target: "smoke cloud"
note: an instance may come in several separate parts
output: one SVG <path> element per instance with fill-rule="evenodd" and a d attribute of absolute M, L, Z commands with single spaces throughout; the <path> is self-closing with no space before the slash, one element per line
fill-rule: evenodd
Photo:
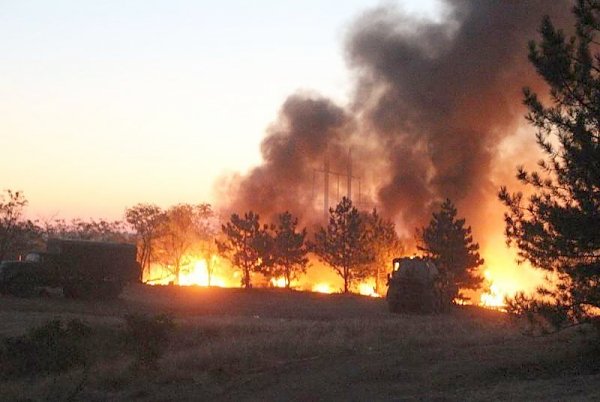
<path fill-rule="evenodd" d="M 228 208 L 232 211 L 244 212 L 250 209 L 268 217 L 286 211 L 292 211 L 306 222 L 312 222 L 315 213 L 313 187 L 317 161 L 323 161 L 326 153 L 335 155 L 339 153 L 347 139 L 348 133 L 353 132 L 351 119 L 344 110 L 326 99 L 315 95 L 304 95 L 296 94 L 288 98 L 281 108 L 278 121 L 269 128 L 266 136 L 261 145 L 263 164 L 255 168 L 246 176 L 231 178 L 228 189 L 221 190 L 233 195 Z"/>
<path fill-rule="evenodd" d="M 527 59 L 527 42 L 538 37 L 537 31 L 543 15 L 550 15 L 559 26 L 569 26 L 570 1 L 546 1 L 448 0 L 442 23 L 412 19 L 392 5 L 367 11 L 352 23 L 346 41 L 346 55 L 348 64 L 356 78 L 354 97 L 350 105 L 342 107 L 316 95 L 294 94 L 286 100 L 275 123 L 269 129 L 261 147 L 264 162 L 246 175 L 230 179 L 227 189 L 232 197 L 227 209 L 239 212 L 252 209 L 266 216 L 288 210 L 302 217 L 304 223 L 318 222 L 322 215 L 323 175 L 315 170 L 322 169 L 327 154 L 333 171 L 346 172 L 348 149 L 352 147 L 353 173 L 361 178 L 363 207 L 377 207 L 383 214 L 395 219 L 400 229 L 411 235 L 415 227 L 426 224 L 433 209 L 446 197 L 456 201 L 460 211 L 476 227 L 490 202 L 494 202 L 499 183 L 494 182 L 493 172 L 502 142 L 514 134 L 523 121 L 522 88 L 527 85 L 541 91 L 543 87 Z M 358 202 L 358 193 L 353 189 L 353 201 Z M 342 177 L 342 195 L 347 190 Z M 336 194 L 331 197 L 332 205 L 336 203 Z M 332 195 L 337 184 L 333 178 Z"/>

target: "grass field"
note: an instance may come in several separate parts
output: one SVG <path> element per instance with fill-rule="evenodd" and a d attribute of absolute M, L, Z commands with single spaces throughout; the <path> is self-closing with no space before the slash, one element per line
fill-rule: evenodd
<path fill-rule="evenodd" d="M 80 368 L 58 375 L 5 379 L 0 383 L 0 400 L 99 400 L 299 400 L 499 400 L 600 400 L 600 363 L 593 353 L 592 334 L 576 329 L 549 336 L 533 338 L 522 335 L 522 328 L 501 313 L 472 307 L 459 308 L 447 315 L 419 316 L 389 314 L 384 300 L 358 296 L 330 295 L 272 290 L 217 289 L 138 286 L 130 289 L 116 302 L 75 302 L 56 296 L 28 299 L 0 296 L 0 336 L 16 336 L 53 318 L 85 320 L 94 330 L 93 362 L 86 370 Z M 141 312 L 150 314 L 169 313 L 174 317 L 176 325 L 166 351 L 155 369 L 136 369 L 131 356 L 115 334 L 122 332 L 124 315 Z"/>

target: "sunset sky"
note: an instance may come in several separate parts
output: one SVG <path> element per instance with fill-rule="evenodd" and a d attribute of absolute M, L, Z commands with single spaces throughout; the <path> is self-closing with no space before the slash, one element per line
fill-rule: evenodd
<path fill-rule="evenodd" d="M 64 217 L 121 218 L 124 208 L 139 202 L 153 202 L 165 206 L 180 202 L 217 202 L 212 194 L 215 181 L 228 172 L 242 172 L 260 162 L 259 145 L 266 127 L 274 120 L 285 97 L 296 91 L 316 91 L 344 105 L 352 88 L 344 57 L 344 37 L 346 26 L 364 10 L 381 3 L 372 0 L 302 1 L 293 2 L 228 0 L 219 2 L 195 1 L 18 1 L 0 3 L 0 147 L 0 183 L 3 189 L 23 190 L 30 202 L 28 214 L 35 218 Z M 439 18 L 440 5 L 432 0 L 398 1 L 399 6 L 419 18 Z"/>

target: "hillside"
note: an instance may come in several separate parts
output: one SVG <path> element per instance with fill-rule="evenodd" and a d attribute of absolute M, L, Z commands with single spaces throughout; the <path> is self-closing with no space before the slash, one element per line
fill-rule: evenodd
<path fill-rule="evenodd" d="M 216 289 L 139 286 L 129 289 L 121 299 L 110 303 L 69 301 L 56 296 L 33 299 L 0 298 L 0 336 L 15 336 L 52 318 L 80 318 L 95 330 L 95 359 L 89 370 L 81 391 L 74 395 L 75 400 L 341 400 L 442 399 L 447 400 L 520 399 L 592 399 L 600 397 L 596 384 L 600 378 L 600 368 L 589 355 L 588 335 L 573 331 L 550 336 L 534 338 L 523 336 L 520 329 L 502 313 L 474 308 L 460 308 L 447 315 L 431 316 L 394 315 L 387 312 L 385 300 L 357 296 L 329 295 L 279 290 Z M 176 326 L 166 353 L 155 370 L 134 370 L 130 356 L 115 334 L 123 328 L 123 315 L 134 312 L 169 313 L 175 318 Z M 62 375 L 2 380 L 0 388 L 0 400 L 65 399 L 82 382 L 83 370 L 77 369 Z"/>

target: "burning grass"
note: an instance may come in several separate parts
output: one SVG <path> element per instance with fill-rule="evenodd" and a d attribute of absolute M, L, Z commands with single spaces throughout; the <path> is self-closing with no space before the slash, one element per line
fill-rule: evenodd
<path fill-rule="evenodd" d="M 76 316 L 91 324 L 98 357 L 90 368 L 85 385 L 77 395 L 79 400 L 107 400 L 289 399 L 296 400 L 432 398 L 481 399 L 599 397 L 594 381 L 600 379 L 597 368 L 579 352 L 587 337 L 570 333 L 542 338 L 525 338 L 505 314 L 468 307 L 457 309 L 451 315 L 428 316 L 391 315 L 387 312 L 384 300 L 357 296 L 329 295 L 279 290 L 255 290 L 164 287 L 138 287 L 129 290 L 122 300 L 106 305 L 66 302 L 62 299 L 22 300 L 5 297 L 0 302 L 0 315 L 11 320 L 11 331 L 15 331 L 20 318 L 23 332 L 42 318 L 63 317 L 63 309 L 70 307 L 67 317 Z M 170 313 L 175 319 L 175 328 L 156 370 L 135 369 L 134 358 L 115 334 L 124 329 L 123 317 L 133 311 L 147 314 Z M 11 400 L 19 398 L 45 399 L 65 397 L 81 382 L 82 370 L 72 370 L 59 375 L 4 381 L 0 387 L 0 400 Z"/>

